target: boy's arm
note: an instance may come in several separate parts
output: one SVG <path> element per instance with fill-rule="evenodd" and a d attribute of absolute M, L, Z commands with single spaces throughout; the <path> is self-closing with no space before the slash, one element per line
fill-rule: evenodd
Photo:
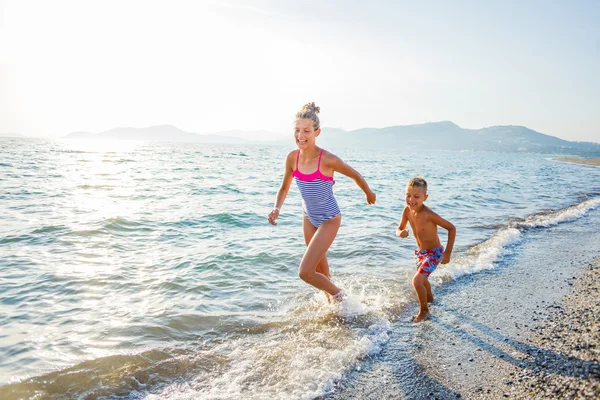
<path fill-rule="evenodd" d="M 448 231 L 448 237 L 447 244 L 444 250 L 441 263 L 446 265 L 450 260 L 456 234 L 456 229 L 454 225 L 437 214 L 433 212 L 432 213 L 430 218 L 432 222 Z"/>
<path fill-rule="evenodd" d="M 408 237 L 409 233 L 407 229 L 406 228 L 408 222 L 407 213 L 407 208 L 405 207 L 404 211 L 403 211 L 401 220 L 399 225 L 396 231 L 396 236 L 400 238 L 404 238 Z"/>
<path fill-rule="evenodd" d="M 360 173 L 340 159 L 339 157 L 332 155 L 332 164 L 334 171 L 338 172 L 354 180 L 355 183 L 362 189 L 366 196 L 367 204 L 375 204 L 376 196 Z"/>

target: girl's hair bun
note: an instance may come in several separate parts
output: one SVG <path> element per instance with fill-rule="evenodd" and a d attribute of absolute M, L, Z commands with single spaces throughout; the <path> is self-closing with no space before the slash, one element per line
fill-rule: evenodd
<path fill-rule="evenodd" d="M 302 108 L 296 115 L 296 120 L 301 119 L 309 119 L 313 121 L 313 126 L 315 130 L 320 129 L 320 121 L 318 115 L 317 115 L 320 111 L 320 107 L 316 106 L 314 102 L 306 103 Z"/>
<path fill-rule="evenodd" d="M 314 101 L 309 103 L 307 103 L 303 106 L 302 110 L 306 110 L 311 111 L 317 114 L 320 113 L 320 107 L 316 106 Z"/>

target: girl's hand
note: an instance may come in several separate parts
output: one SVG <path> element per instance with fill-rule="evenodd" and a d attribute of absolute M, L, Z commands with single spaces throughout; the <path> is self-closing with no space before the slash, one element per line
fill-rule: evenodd
<path fill-rule="evenodd" d="M 444 251 L 443 255 L 442 256 L 441 264 L 446 264 L 450 262 L 451 254 L 451 252 Z"/>
<path fill-rule="evenodd" d="M 370 191 L 366 194 L 366 199 L 368 204 L 373 205 L 371 204 L 375 204 L 376 200 L 376 196 L 374 192 Z"/>
<path fill-rule="evenodd" d="M 269 213 L 268 218 L 268 222 L 273 225 L 277 225 L 277 223 L 275 221 L 279 215 L 279 210 L 276 208 L 275 208 Z"/>
<path fill-rule="evenodd" d="M 406 229 L 405 229 L 401 231 L 396 235 L 400 238 L 407 238 L 409 235 L 409 231 Z"/>

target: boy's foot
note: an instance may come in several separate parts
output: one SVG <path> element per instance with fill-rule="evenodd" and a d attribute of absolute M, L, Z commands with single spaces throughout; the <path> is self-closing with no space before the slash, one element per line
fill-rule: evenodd
<path fill-rule="evenodd" d="M 417 322 L 421 322 L 425 320 L 430 316 L 430 312 L 428 310 L 426 311 L 422 311 L 420 312 L 412 318 L 412 322 L 419 323 Z"/>
<path fill-rule="evenodd" d="M 332 294 L 331 296 L 328 292 L 324 291 L 323 292 L 325 295 L 327 303 L 330 304 L 332 303 Z"/>
<path fill-rule="evenodd" d="M 435 300 L 433 296 L 427 298 L 427 302 L 430 303 L 434 302 L 434 300 Z"/>

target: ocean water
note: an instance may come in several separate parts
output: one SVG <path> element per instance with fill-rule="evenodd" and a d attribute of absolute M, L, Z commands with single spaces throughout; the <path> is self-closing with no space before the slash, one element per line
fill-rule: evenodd
<path fill-rule="evenodd" d="M 600 213 L 600 168 L 561 163 L 543 155 L 482 152 L 427 151 L 421 154 L 395 149 L 329 148 L 363 174 L 377 195 L 377 205 L 367 206 L 363 192 L 348 178 L 336 175 L 335 193 L 342 211 L 342 227 L 328 254 L 334 281 L 350 295 L 341 305 L 328 304 L 323 295 L 297 278 L 297 268 L 304 251 L 301 223 L 301 198 L 293 183 L 275 228 L 266 220 L 282 177 L 284 157 L 293 145 L 215 145 L 0 138 L 0 399 L 22 398 L 310 399 L 332 392 L 335 382 L 388 345 L 390 328 L 403 310 L 417 303 L 409 282 L 414 270 L 414 238 L 398 239 L 394 235 L 403 207 L 403 190 L 408 178 L 421 174 L 429 181 L 429 206 L 458 227 L 452 263 L 439 267 L 430 279 L 435 289 L 466 276 L 502 267 L 503 255 L 531 230 L 541 230 Z M 445 231 L 439 233 L 445 245 Z"/>

